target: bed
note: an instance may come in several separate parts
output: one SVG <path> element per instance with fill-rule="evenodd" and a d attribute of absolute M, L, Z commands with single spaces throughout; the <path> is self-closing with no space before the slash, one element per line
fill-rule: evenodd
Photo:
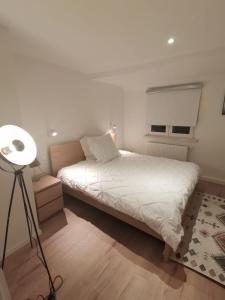
<path fill-rule="evenodd" d="M 167 260 L 172 251 L 175 251 L 183 235 L 182 217 L 187 206 L 188 202 L 198 180 L 199 172 L 199 168 L 196 164 L 168 159 L 143 155 L 126 151 L 120 151 L 120 156 L 106 163 L 99 163 L 93 160 L 86 160 L 79 141 L 50 146 L 50 153 L 53 175 L 58 176 L 61 180 L 63 184 L 64 192 L 69 194 L 120 219 L 125 222 L 165 242 L 164 259 Z"/>

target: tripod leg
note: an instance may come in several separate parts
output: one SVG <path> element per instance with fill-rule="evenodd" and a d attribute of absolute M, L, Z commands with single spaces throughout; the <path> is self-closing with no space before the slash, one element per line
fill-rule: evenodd
<path fill-rule="evenodd" d="M 7 222 L 5 234 L 4 246 L 3 250 L 2 263 L 2 270 L 4 267 L 5 259 L 7 243 L 8 239 L 8 233 L 10 218 L 12 205 L 15 189 L 16 182 L 17 178 L 17 176 L 15 173 L 14 178 L 13 185 L 11 194 L 9 207 L 7 217 Z"/>
<path fill-rule="evenodd" d="M 21 177 L 23 175 L 19 174 L 18 180 L 22 195 L 24 207 L 26 218 L 27 226 L 29 234 L 29 237 L 31 248 L 33 248 L 32 238 L 31 227 L 32 226 L 29 221 L 29 216 L 27 206 L 25 199 L 25 196 L 23 187 Z"/>
<path fill-rule="evenodd" d="M 54 294 L 55 292 L 55 290 L 53 281 L 49 270 L 45 256 L 43 250 L 38 233 L 37 228 L 34 217 L 32 209 L 29 198 L 25 183 L 23 176 L 24 175 L 21 175 L 21 179 L 22 183 L 25 193 L 28 207 L 31 217 L 34 228 L 37 241 L 38 245 L 40 249 L 41 254 L 46 270 L 48 274 L 50 285 L 51 283 L 51 289 Z"/>

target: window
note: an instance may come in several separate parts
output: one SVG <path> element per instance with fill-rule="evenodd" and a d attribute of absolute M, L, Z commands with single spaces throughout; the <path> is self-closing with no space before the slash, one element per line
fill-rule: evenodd
<path fill-rule="evenodd" d="M 191 128 L 187 126 L 172 126 L 172 133 L 179 134 L 190 134 L 190 130 Z"/>
<path fill-rule="evenodd" d="M 166 125 L 151 125 L 151 132 L 162 133 L 166 133 L 166 128 L 167 130 Z"/>
<path fill-rule="evenodd" d="M 150 88 L 146 91 L 147 95 L 146 100 L 147 101 L 146 106 L 147 111 L 146 112 L 147 122 L 150 135 L 160 135 L 178 137 L 182 137 L 193 138 L 194 133 L 194 129 L 197 123 L 200 100 L 202 87 L 202 83 L 198 82 L 197 83 L 193 83 L 178 85 L 155 87 Z"/>
<path fill-rule="evenodd" d="M 187 137 L 191 138 L 193 137 L 194 129 L 193 127 L 187 126 L 170 126 L 169 130 L 169 134 L 170 136 Z"/>
<path fill-rule="evenodd" d="M 149 130 L 151 135 L 168 135 L 168 128 L 169 130 L 168 126 L 164 125 L 159 125 L 151 124 L 153 125 L 150 125 L 147 127 L 151 130 Z"/>
<path fill-rule="evenodd" d="M 192 138 L 193 136 L 194 131 L 194 127 L 188 126 L 176 126 L 158 125 L 151 125 L 149 126 L 150 130 L 150 134 L 153 135 L 159 135 L 179 137 L 185 137 Z"/>

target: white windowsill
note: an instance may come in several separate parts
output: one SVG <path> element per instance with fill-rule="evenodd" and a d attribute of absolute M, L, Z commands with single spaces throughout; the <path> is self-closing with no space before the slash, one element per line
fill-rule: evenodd
<path fill-rule="evenodd" d="M 144 137 L 151 138 L 151 140 L 160 141 L 164 140 L 172 142 L 176 142 L 191 143 L 197 143 L 198 141 L 198 139 L 191 137 L 172 136 L 166 135 L 147 134 L 145 134 Z"/>

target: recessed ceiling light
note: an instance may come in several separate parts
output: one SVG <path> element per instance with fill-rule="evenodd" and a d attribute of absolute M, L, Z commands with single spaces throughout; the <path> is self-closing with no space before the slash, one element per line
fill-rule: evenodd
<path fill-rule="evenodd" d="M 168 39 L 167 43 L 170 45 L 174 44 L 175 40 L 176 39 L 172 37 Z"/>

